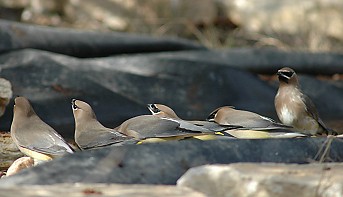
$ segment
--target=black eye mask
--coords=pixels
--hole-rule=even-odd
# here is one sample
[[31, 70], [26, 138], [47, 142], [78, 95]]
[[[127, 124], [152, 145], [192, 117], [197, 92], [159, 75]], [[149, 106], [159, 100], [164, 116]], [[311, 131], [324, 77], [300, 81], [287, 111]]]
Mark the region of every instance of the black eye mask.
[[284, 81], [284, 82], [288, 83], [289, 79], [293, 76], [294, 72], [290, 71], [281, 71], [277, 73], [278, 77], [280, 81]]
[[290, 71], [286, 71], [288, 72], [282, 72], [281, 71], [282, 75], [288, 76], [286, 77], [291, 78], [293, 76], [294, 72]]
[[154, 113], [159, 113], [160, 111], [156, 106], [155, 104], [149, 104], [147, 105], [149, 109], [150, 110]]
[[75, 110], [80, 108], [75, 104], [76, 99], [73, 99], [72, 102], [72, 109]]

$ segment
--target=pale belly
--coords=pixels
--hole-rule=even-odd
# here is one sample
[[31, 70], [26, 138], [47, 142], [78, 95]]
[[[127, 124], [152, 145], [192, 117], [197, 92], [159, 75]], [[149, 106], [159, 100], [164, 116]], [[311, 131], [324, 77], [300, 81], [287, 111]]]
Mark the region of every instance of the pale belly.
[[297, 118], [295, 114], [296, 113], [292, 113], [294, 112], [290, 110], [285, 106], [284, 105], [281, 109], [280, 114], [279, 112], [279, 117], [282, 123], [286, 125], [292, 126]]
[[318, 130], [319, 126], [318, 122], [316, 120], [309, 116], [307, 116], [306, 112], [296, 114], [295, 112], [284, 106], [281, 109], [279, 116], [280, 119], [283, 124], [288, 125], [294, 127], [294, 129], [300, 131], [304, 133], [312, 134], [316, 134]]

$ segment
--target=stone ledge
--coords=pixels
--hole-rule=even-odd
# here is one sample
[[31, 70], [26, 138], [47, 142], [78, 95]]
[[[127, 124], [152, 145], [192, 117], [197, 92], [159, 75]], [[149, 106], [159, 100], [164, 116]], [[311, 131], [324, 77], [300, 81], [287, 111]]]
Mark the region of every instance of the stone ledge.
[[236, 163], [229, 165], [208, 165], [196, 167], [189, 170], [178, 180], [177, 185], [190, 188], [214, 197], [224, 196], [247, 197], [245, 196], [264, 197], [276, 197], [299, 196], [307, 197], [320, 196], [332, 197], [337, 196], [343, 196], [343, 177], [340, 175], [343, 170], [343, 163], [337, 163], [309, 164], [304, 165], [263, 163], [262, 164], [246, 163]]
[[5, 197], [20, 196], [24, 197], [33, 196], [57, 197], [58, 196], [73, 196], [77, 197], [88, 196], [119, 196], [132, 197], [136, 196], [147, 197], [157, 197], [162, 196], [166, 197], [170, 196], [177, 197], [205, 197], [205, 195], [187, 188], [172, 186], [150, 185], [132, 185], [110, 184], [79, 184], [58, 184], [46, 186], [37, 185], [33, 186], [15, 186], [1, 189], [1, 196]]

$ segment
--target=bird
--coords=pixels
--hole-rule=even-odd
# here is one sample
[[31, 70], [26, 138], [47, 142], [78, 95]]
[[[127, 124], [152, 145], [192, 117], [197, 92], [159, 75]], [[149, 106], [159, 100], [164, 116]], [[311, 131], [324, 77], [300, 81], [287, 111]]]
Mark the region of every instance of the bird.
[[24, 97], [17, 97], [14, 101], [13, 118], [10, 130], [11, 136], [14, 142], [21, 152], [30, 157], [34, 158], [37, 163], [51, 160], [55, 158], [60, 157], [68, 153], [73, 153], [74, 151], [62, 137], [61, 135], [57, 133], [54, 129], [40, 119], [32, 107], [28, 99]]
[[[186, 120], [182, 120], [175, 112], [175, 111], [168, 106], [161, 104], [147, 104], [147, 107], [152, 114], [153, 115], [165, 118], [171, 118], [180, 121], [184, 121]], [[197, 120], [193, 120], [189, 121], [186, 121], [197, 126], [205, 128], [211, 131], [217, 132], [217, 134], [223, 135], [225, 134], [219, 132], [230, 129], [240, 128], [242, 126], [234, 125], [220, 125], [214, 122], [205, 121]]]
[[206, 120], [215, 122], [220, 125], [237, 125], [241, 126], [240, 128], [224, 131], [238, 138], [272, 138], [295, 137], [300, 137], [305, 136], [290, 130], [292, 127], [279, 123], [272, 119], [253, 112], [242, 110], [238, 110], [231, 106], [222, 106], [211, 112]]
[[275, 107], [278, 117], [283, 124], [291, 126], [296, 130], [302, 133], [310, 135], [320, 135], [325, 134], [336, 135], [337, 133], [333, 130], [327, 127], [324, 123], [319, 116], [316, 108], [314, 104], [308, 96], [302, 92], [299, 84], [298, 77], [294, 70], [288, 67], [285, 67], [278, 70], [276, 74], [277, 74], [279, 82], [279, 87], [274, 100]]
[[125, 121], [116, 128], [120, 132], [126, 135], [131, 136], [142, 141], [139, 143], [156, 142], [174, 140], [180, 140], [193, 137], [198, 136], [213, 134], [213, 132], [207, 129], [188, 123], [179, 121], [174, 119], [168, 118], [162, 118], [157, 116], [151, 115], [140, 115], [129, 119]]
[[212, 112], [210, 114], [207, 119], [209, 121], [213, 121], [221, 125], [238, 125], [242, 126], [241, 129], [263, 130], [280, 129], [287, 129], [292, 127], [288, 126], [278, 123], [272, 119], [253, 112], [243, 110], [239, 110], [234, 108], [230, 106], [224, 106], [218, 108]]
[[135, 144], [139, 141], [133, 139], [133, 137], [127, 136], [121, 133], [114, 129], [108, 128], [104, 126], [98, 121], [96, 116], [91, 106], [87, 103], [83, 101], [75, 99], [72, 99], [71, 106], [72, 104], [72, 108], [75, 124], [75, 131], [74, 138], [76, 143], [80, 148], [81, 150], [92, 149], [107, 146], [114, 145]]
[[[117, 128], [119, 131], [127, 135], [135, 137], [137, 139], [144, 139], [143, 143], [150, 142], [155, 142], [172, 140], [193, 139], [203, 140], [209, 136], [213, 136], [215, 133], [214, 131], [202, 126], [194, 124], [191, 122], [185, 121], [179, 118], [175, 113], [175, 112], [168, 107], [164, 105], [154, 104], [148, 104], [147, 107], [151, 111], [152, 115], [142, 115], [131, 118], [124, 122], [119, 126]], [[171, 114], [167, 115], [156, 106], [163, 108]]]

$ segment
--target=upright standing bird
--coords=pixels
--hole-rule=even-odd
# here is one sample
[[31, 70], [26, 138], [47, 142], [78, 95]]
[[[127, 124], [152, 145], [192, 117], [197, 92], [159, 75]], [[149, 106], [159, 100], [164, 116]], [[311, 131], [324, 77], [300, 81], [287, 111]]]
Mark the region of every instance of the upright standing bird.
[[19, 149], [22, 152], [26, 155], [31, 157], [39, 161], [43, 161], [50, 160], [54, 158], [59, 157], [67, 153], [73, 153], [73, 150], [68, 144], [55, 130], [40, 119], [35, 112], [27, 99], [23, 97], [16, 97], [15, 101], [13, 119], [10, 130], [12, 139]]
[[294, 129], [305, 134], [315, 135], [326, 134], [336, 134], [334, 130], [327, 128], [320, 118], [317, 111], [315, 106], [308, 96], [303, 93], [302, 92], [299, 85], [298, 78], [294, 70], [287, 67], [285, 67], [277, 71], [279, 82], [279, 88], [275, 97], [275, 108], [280, 121], [284, 124], [294, 127]]
[[108, 128], [104, 126], [98, 121], [94, 112], [90, 105], [84, 101], [73, 99], [72, 102], [72, 107], [75, 123], [75, 133], [74, 137], [77, 144], [82, 150], [88, 149], [92, 149], [101, 147], [106, 146], [113, 145], [134, 144], [139, 141], [134, 140], [130, 140], [133, 138], [120, 133], [114, 129]]

